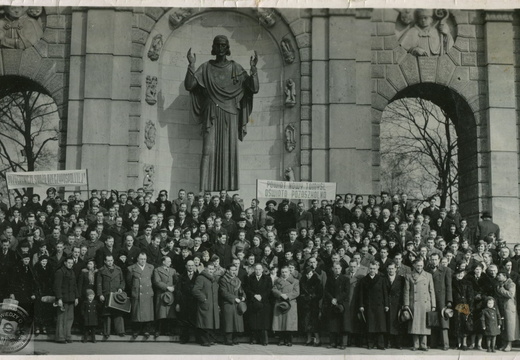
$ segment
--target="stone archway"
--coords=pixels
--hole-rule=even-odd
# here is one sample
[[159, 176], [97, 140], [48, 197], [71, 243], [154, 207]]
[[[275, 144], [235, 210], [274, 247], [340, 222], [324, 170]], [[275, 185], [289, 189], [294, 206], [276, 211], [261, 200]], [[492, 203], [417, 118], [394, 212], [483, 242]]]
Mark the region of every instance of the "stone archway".
[[478, 219], [479, 181], [477, 169], [478, 169], [478, 145], [477, 128], [474, 115], [471, 109], [465, 100], [455, 91], [445, 86], [432, 83], [423, 83], [407, 87], [397, 93], [388, 103], [404, 98], [420, 98], [430, 101], [438, 106], [446, 112], [453, 123], [457, 134], [458, 144], [459, 184], [459, 205], [461, 213], [465, 216], [474, 219]]

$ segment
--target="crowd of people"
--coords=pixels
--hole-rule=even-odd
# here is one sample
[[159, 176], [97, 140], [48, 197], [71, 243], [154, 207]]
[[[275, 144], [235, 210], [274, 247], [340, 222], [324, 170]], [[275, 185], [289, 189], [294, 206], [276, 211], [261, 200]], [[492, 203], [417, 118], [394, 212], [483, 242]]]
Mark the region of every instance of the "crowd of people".
[[[222, 191], [217, 195], [179, 191], [177, 198], [169, 201], [167, 190], [159, 191], [157, 198], [141, 189], [124, 193], [92, 190], [89, 199], [83, 199], [79, 190], [65, 200], [58, 197], [55, 188], [49, 188], [43, 202], [38, 194], [17, 197], [11, 207], [0, 201], [0, 300], [18, 303], [34, 320], [36, 335], [54, 332], [57, 343], [70, 343], [72, 329], [82, 329], [84, 341], [95, 341], [100, 331], [105, 339], [130, 333], [132, 338], [179, 334], [180, 344], [195, 340], [203, 346], [212, 346], [222, 334], [224, 345], [235, 345], [244, 334], [252, 344], [267, 345], [274, 334], [279, 345], [292, 346], [294, 334], [305, 335], [307, 346], [344, 349], [349, 346], [421, 350], [450, 348], [511, 351], [514, 340], [519, 340], [518, 293], [520, 286], [520, 243], [510, 249], [489, 212], [482, 213], [481, 220], [472, 228], [453, 204], [448, 209], [438, 208], [435, 197], [421, 210], [404, 194], [372, 196], [337, 195], [334, 200], [312, 201], [309, 208], [302, 202], [268, 200], [263, 207], [256, 198], [245, 208], [239, 195]], [[328, 342], [321, 344], [323, 334], [328, 335]]]

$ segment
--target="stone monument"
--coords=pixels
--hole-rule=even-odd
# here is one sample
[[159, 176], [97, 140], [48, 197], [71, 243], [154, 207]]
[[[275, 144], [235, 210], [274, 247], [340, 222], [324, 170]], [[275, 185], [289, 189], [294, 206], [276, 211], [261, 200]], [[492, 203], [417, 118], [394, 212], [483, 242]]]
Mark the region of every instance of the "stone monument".
[[191, 93], [192, 113], [201, 125], [203, 141], [202, 159], [200, 165], [200, 190], [206, 191], [239, 190], [238, 138], [241, 142], [247, 133], [247, 122], [253, 106], [253, 95], [259, 91], [259, 83], [256, 66], [258, 59], [256, 50], [250, 60], [250, 75], [244, 70], [242, 66], [227, 58], [231, 53], [227, 36], [219, 35], [213, 39], [212, 54], [217, 58], [204, 63], [195, 71], [196, 55], [189, 50], [187, 56], [189, 64], [184, 83], [186, 89]]

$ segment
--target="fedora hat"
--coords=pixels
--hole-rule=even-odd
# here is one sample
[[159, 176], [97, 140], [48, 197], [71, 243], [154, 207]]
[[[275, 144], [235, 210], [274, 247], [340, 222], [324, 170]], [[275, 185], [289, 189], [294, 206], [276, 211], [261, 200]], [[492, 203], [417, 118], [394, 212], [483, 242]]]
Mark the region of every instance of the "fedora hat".
[[174, 301], [174, 297], [173, 293], [172, 293], [168, 291], [161, 294], [161, 299], [165, 305], [172, 305]]
[[447, 320], [448, 319], [453, 317], [454, 316], [454, 312], [453, 309], [446, 307], [445, 307], [441, 310], [441, 314], [443, 318]]
[[333, 306], [333, 310], [338, 313], [343, 313], [344, 311], [344, 306], [341, 304], [337, 303], [337, 304]]
[[413, 319], [413, 315], [410, 309], [408, 308], [403, 308], [405, 309], [400, 309], [398, 313], [398, 318], [401, 323], [403, 323], [408, 322], [408, 321]]
[[247, 306], [245, 302], [241, 302], [237, 304], [237, 309], [238, 315], [243, 315], [247, 310]]
[[492, 218], [492, 216], [490, 212], [488, 211], [484, 211], [481, 216], [482, 220], [484, 218]]
[[291, 304], [290, 303], [286, 301], [281, 301], [277, 306], [278, 310], [283, 314], [287, 313], [291, 308]]
[[126, 302], [128, 298], [127, 294], [124, 292], [120, 292], [122, 293], [115, 293], [114, 296], [114, 301], [117, 303], [122, 304]]

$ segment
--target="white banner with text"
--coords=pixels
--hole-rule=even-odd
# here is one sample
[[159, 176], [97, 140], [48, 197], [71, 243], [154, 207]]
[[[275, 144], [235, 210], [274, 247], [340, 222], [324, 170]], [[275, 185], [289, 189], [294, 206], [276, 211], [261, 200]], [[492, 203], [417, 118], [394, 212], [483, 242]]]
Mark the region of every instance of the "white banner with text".
[[335, 199], [336, 191], [336, 183], [324, 182], [293, 182], [269, 180], [261, 180], [257, 179], [257, 198], [276, 198], [302, 200], [309, 200], [313, 199], [322, 200], [330, 200]]
[[29, 187], [48, 186], [54, 186], [58, 187], [63, 186], [77, 186], [88, 185], [87, 171], [84, 169], [82, 170], [71, 170], [49, 171], [23, 172], [10, 172], [6, 173], [7, 184], [9, 189], [17, 189]]

